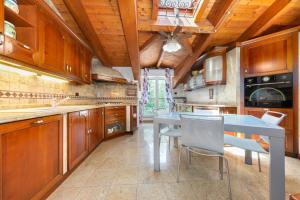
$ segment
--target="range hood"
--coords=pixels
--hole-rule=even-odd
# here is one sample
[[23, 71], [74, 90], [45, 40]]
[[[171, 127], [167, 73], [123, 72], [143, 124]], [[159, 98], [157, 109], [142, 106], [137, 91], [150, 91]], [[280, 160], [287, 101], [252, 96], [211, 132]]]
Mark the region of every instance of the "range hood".
[[111, 67], [107, 67], [102, 65], [99, 60], [95, 59], [93, 59], [92, 62], [92, 80], [96, 82], [113, 82], [118, 83], [125, 84], [129, 83], [129, 81], [123, 77], [121, 73], [116, 70], [112, 69]]

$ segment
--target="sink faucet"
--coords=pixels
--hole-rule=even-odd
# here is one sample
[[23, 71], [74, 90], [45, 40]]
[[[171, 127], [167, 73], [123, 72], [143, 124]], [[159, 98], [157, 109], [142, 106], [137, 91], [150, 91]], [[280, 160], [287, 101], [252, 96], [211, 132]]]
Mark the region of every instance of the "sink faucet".
[[56, 99], [58, 98], [53, 98], [51, 102], [51, 107], [56, 107], [66, 101], [70, 99], [70, 97], [65, 97], [67, 98], [64, 98], [60, 100]]

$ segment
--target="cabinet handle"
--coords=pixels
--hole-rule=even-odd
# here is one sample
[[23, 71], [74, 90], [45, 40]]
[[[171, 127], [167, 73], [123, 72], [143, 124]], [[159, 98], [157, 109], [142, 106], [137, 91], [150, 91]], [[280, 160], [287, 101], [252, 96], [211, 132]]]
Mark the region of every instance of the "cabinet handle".
[[65, 66], [67, 72], [68, 70], [69, 72], [69, 67], [67, 63]]
[[72, 72], [72, 67], [70, 65], [69, 70], [70, 68], [70, 72]]
[[17, 43], [18, 46], [27, 50], [30, 50], [30, 47], [26, 45], [22, 44], [18, 42]]
[[32, 125], [36, 125], [43, 124], [45, 122], [42, 120], [38, 120], [34, 122], [33, 121]]

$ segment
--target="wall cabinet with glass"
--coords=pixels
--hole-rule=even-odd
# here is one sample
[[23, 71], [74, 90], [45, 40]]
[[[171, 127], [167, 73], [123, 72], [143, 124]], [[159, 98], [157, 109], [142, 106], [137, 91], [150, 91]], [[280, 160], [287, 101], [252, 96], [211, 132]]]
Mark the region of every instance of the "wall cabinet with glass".
[[205, 74], [205, 81], [207, 85], [224, 84], [226, 84], [226, 51], [225, 53], [221, 53], [220, 55], [213, 56], [206, 59], [204, 64]]

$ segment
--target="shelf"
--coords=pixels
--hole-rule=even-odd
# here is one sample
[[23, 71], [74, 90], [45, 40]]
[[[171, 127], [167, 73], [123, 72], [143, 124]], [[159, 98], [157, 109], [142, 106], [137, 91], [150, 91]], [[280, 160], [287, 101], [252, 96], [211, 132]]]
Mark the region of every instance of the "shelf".
[[15, 12], [6, 6], [3, 7], [5, 7], [4, 11], [5, 9], [5, 20], [6, 20], [15, 25], [15, 27], [35, 27], [24, 18], [20, 15]]
[[129, 82], [124, 78], [120, 78], [114, 77], [103, 75], [96, 74], [92, 74], [92, 80], [98, 82], [110, 82], [124, 84], [129, 84]]

